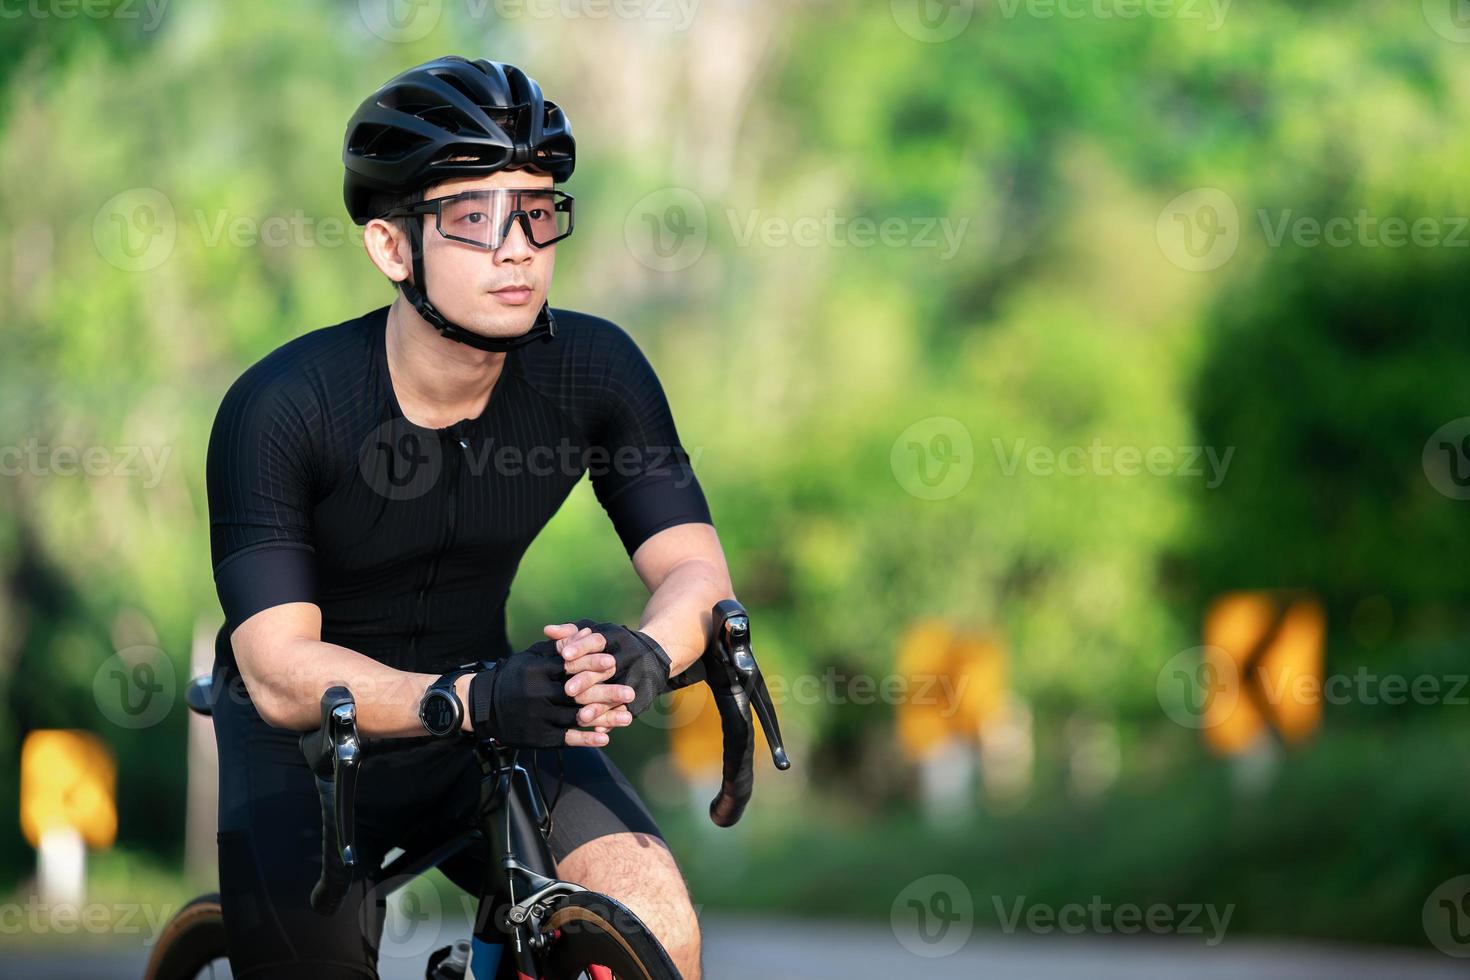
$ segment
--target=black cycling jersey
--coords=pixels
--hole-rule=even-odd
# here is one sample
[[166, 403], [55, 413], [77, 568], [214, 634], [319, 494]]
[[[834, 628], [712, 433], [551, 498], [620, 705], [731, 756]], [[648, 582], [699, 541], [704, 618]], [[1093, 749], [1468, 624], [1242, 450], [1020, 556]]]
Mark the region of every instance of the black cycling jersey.
[[[386, 358], [387, 307], [290, 341], [247, 370], [227, 392], [215, 421], [206, 462], [214, 574], [226, 620], [216, 644], [215, 690], [232, 692], [218, 700], [213, 715], [220, 760], [219, 875], [232, 969], [236, 977], [373, 977], [383, 919], [383, 891], [369, 896], [358, 881], [335, 916], [322, 917], [306, 901], [320, 866], [320, 815], [315, 782], [297, 747], [297, 734], [267, 725], [240, 689], [229, 634], [253, 614], [278, 603], [307, 600], [323, 610], [322, 638], [401, 669], [437, 674], [453, 665], [510, 654], [503, 608], [522, 553], [586, 472], [630, 556], [650, 536], [668, 526], [711, 519], [655, 374], [627, 333], [603, 319], [557, 310], [557, 337], [509, 352], [482, 415], [439, 430], [406, 421], [392, 389]], [[479, 802], [479, 762], [459, 741], [407, 738], [402, 756], [368, 753], [356, 802], [358, 834], [369, 867], [417, 834], [436, 840], [471, 826]], [[624, 832], [660, 836], [651, 815], [601, 749], [537, 752], [547, 794], [565, 778], [549, 843], [558, 861], [591, 839]], [[444, 873], [467, 890], [477, 888], [486, 870], [470, 854], [444, 864]]]
[[224, 397], [209, 441], [207, 478], [214, 576], [226, 620], [217, 640], [216, 658], [233, 668], [229, 633], [253, 614], [281, 602], [313, 602], [322, 609], [322, 637], [396, 668], [429, 673], [510, 653], [503, 609], [521, 556], [585, 472], [630, 556], [650, 535], [677, 524], [712, 521], [656, 375], [631, 338], [613, 322], [558, 309], [556, 338], [510, 351], [483, 413], [439, 430], [405, 420], [390, 382], [385, 345], [387, 306], [352, 320], [306, 334], [277, 349], [243, 373]]

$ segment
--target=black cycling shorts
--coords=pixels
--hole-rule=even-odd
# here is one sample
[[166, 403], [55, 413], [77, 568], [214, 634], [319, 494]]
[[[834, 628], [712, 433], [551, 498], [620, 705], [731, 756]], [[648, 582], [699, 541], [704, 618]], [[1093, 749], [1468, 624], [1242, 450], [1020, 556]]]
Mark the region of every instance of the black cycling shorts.
[[[321, 811], [314, 780], [300, 752], [297, 733], [266, 725], [249, 701], [227, 692], [216, 699], [213, 716], [219, 756], [219, 878], [232, 972], [237, 980], [375, 978], [389, 886], [372, 889], [359, 880], [333, 915], [323, 916], [310, 909], [309, 896], [321, 868]], [[365, 751], [356, 800], [356, 838], [365, 868], [379, 867], [389, 849], [429, 840], [443, 840], [470, 825], [479, 797], [481, 771], [469, 745], [424, 737], [377, 755]], [[544, 797], [551, 804], [564, 763], [565, 776], [554, 807], [550, 850], [558, 861], [587, 841], [613, 833], [636, 832], [661, 837], [657, 825], [628, 781], [599, 748], [567, 748], [535, 752]], [[455, 884], [476, 895], [484, 875], [483, 853], [469, 848], [442, 863], [440, 870]], [[216, 691], [242, 690], [231, 667], [216, 671]]]

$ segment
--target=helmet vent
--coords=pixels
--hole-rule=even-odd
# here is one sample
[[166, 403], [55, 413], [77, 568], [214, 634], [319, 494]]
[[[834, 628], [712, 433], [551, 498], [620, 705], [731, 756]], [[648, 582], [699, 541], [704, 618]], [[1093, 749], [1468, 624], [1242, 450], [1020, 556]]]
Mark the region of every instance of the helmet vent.
[[442, 105], [438, 106], [426, 107], [415, 113], [418, 117], [440, 128], [449, 133], [458, 134], [462, 132], [460, 112], [451, 106]]
[[437, 73], [436, 76], [439, 81], [456, 89], [469, 101], [473, 103], [479, 100], [479, 96], [456, 71], [452, 72]]
[[428, 140], [383, 125], [362, 125], [353, 131], [349, 151], [362, 157], [387, 161], [396, 161], [406, 157], [427, 144]]
[[520, 109], [509, 109], [499, 106], [481, 106], [492, 122], [513, 139], [522, 139], [520, 120], [524, 112]]

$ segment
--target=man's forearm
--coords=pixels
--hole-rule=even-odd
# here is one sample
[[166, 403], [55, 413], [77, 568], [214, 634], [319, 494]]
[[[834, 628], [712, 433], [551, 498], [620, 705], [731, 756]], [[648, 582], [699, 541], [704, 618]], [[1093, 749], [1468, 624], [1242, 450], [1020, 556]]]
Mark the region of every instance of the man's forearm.
[[719, 565], [703, 558], [690, 558], [675, 565], [653, 592], [643, 612], [638, 628], [659, 643], [672, 660], [671, 675], [676, 675], [698, 660], [704, 652], [711, 627], [711, 609], [719, 600], [733, 597], [733, 587], [727, 572]]
[[[269, 659], [284, 666], [244, 672], [246, 685], [264, 718], [275, 726], [304, 731], [316, 728], [320, 723], [320, 699], [330, 686], [341, 685], [352, 691], [357, 708], [357, 724], [362, 735], [377, 737], [406, 737], [426, 734], [416, 712], [423, 692], [439, 675], [400, 671], [342, 646], [299, 637], [285, 642]], [[468, 677], [463, 677], [456, 686], [467, 707]]]

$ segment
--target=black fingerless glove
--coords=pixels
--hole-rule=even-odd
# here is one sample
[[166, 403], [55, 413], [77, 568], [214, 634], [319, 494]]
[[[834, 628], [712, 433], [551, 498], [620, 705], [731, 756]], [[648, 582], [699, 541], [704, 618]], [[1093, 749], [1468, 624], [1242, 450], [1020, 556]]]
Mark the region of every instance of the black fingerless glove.
[[550, 748], [564, 746], [566, 732], [577, 727], [578, 704], [565, 694], [564, 686], [569, 678], [553, 641], [547, 640], [506, 658], [473, 676], [470, 685], [470, 708], [473, 731], [479, 738], [493, 738], [506, 746], [528, 748]]
[[588, 618], [575, 622], [579, 628], [586, 627], [606, 638], [605, 652], [613, 656], [616, 663], [614, 676], [607, 682], [630, 686], [635, 692], [635, 699], [625, 706], [635, 717], [645, 710], [657, 696], [671, 690], [670, 679], [671, 659], [656, 641], [643, 632], [612, 623], [596, 623]]

